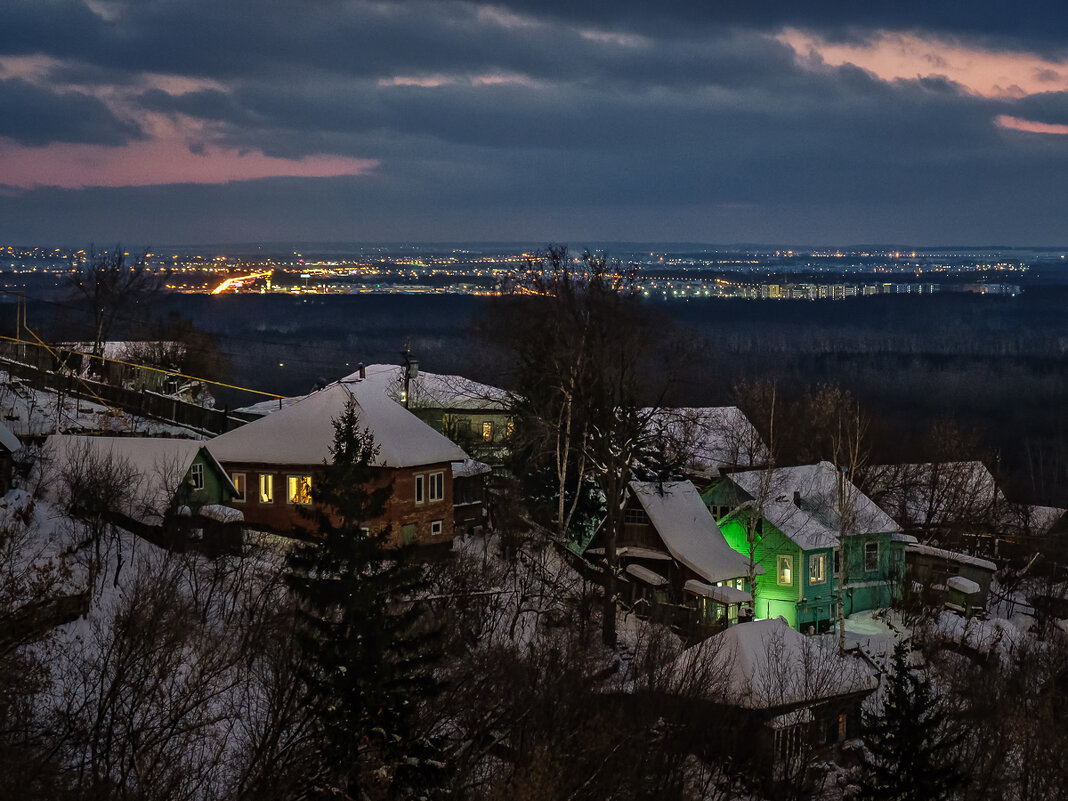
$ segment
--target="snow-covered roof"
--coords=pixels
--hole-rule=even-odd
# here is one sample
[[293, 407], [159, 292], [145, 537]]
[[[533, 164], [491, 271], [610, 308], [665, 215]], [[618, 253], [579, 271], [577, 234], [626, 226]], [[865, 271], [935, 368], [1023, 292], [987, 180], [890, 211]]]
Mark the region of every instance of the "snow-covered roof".
[[[463, 376], [436, 374], [420, 370], [416, 378], [409, 381], [409, 408], [463, 409], [506, 412], [510, 405], [510, 395], [506, 390], [471, 380]], [[364, 367], [364, 373], [369, 379], [373, 376], [384, 381], [389, 396], [398, 402], [402, 401], [404, 387], [403, 366], [375, 364]], [[357, 371], [342, 380], [358, 379], [361, 374]]]
[[473, 459], [467, 459], [462, 461], [456, 461], [452, 463], [452, 473], [454, 478], [465, 478], [488, 474], [492, 472], [492, 466]]
[[626, 573], [644, 582], [653, 586], [663, 586], [668, 584], [668, 579], [652, 570], [636, 563], [631, 563], [625, 569]]
[[[437, 374], [420, 371], [417, 377], [409, 382], [409, 407], [414, 408], [429, 408], [482, 410], [496, 412], [506, 412], [510, 406], [511, 396], [506, 390], [477, 382], [462, 376]], [[342, 383], [369, 379], [383, 386], [388, 397], [399, 403], [403, 403], [403, 368], [397, 365], [373, 364], [363, 368], [365, 379], [361, 379], [359, 370], [343, 378]], [[267, 415], [301, 402], [315, 393], [304, 395], [263, 401], [233, 410], [250, 415]]]
[[959, 576], [954, 576], [947, 579], [946, 584], [950, 589], [956, 590], [966, 595], [974, 595], [979, 593], [981, 588], [975, 581]]
[[233, 494], [238, 494], [225, 471], [200, 441], [172, 438], [126, 437], [101, 437], [55, 434], [46, 439], [42, 452], [50, 476], [56, 484], [59, 478], [77, 471], [111, 469], [116, 470], [116, 477], [126, 479], [116, 490], [122, 511], [131, 518], [151, 525], [158, 524], [171, 505], [176, 493], [194, 461], [202, 450], [209, 463], [215, 466], [221, 479]]
[[[672, 561], [673, 558], [670, 553], [656, 549], [637, 546], [624, 546], [616, 549], [616, 555], [620, 558], [633, 558], [646, 559], [660, 561]], [[591, 555], [600, 556], [604, 556], [606, 549], [602, 547], [587, 548], [585, 553]]]
[[661, 440], [670, 452], [679, 456], [687, 468], [697, 471], [715, 471], [727, 467], [749, 467], [765, 463], [768, 457], [768, 449], [757, 430], [738, 407], [696, 407], [664, 408], [651, 413], [648, 425]]
[[683, 590], [700, 596], [710, 598], [722, 604], [750, 603], [753, 599], [750, 593], [727, 586], [716, 586], [695, 580], [687, 580], [683, 586]]
[[977, 557], [922, 544], [911, 544], [906, 547], [908, 553], [916, 553], [942, 559], [960, 564], [966, 564], [987, 570], [992, 573], [997, 570], [996, 563]]
[[702, 681], [701, 693], [710, 700], [751, 709], [767, 709], [822, 700], [851, 693], [873, 690], [877, 685], [876, 671], [860, 659], [838, 655], [835, 637], [807, 636], [790, 628], [782, 618], [735, 624], [683, 652], [674, 663], [674, 676], [681, 686], [697, 677]]
[[216, 504], [209, 504], [200, 507], [199, 513], [203, 516], [221, 523], [229, 523], [240, 522], [244, 520], [244, 516], [241, 511], [227, 506]]
[[335, 433], [333, 421], [341, 416], [350, 400], [356, 401], [360, 426], [370, 430], [379, 449], [376, 465], [386, 467], [406, 467], [460, 461], [468, 458], [462, 449], [429, 426], [388, 396], [389, 371], [368, 372], [365, 379], [348, 377], [307, 396], [300, 401], [217, 437], [206, 444], [220, 462], [290, 465], [319, 465], [329, 461]]
[[869, 467], [864, 473], [864, 483], [869, 493], [879, 506], [904, 525], [936, 525], [967, 520], [992, 520], [996, 504], [1005, 505], [1005, 498], [988, 468], [981, 461], [953, 461], [949, 462], [881, 465]]
[[[841, 524], [838, 493], [838, 470], [831, 463], [824, 461], [818, 464], [774, 469], [770, 475], [762, 470], [730, 474], [730, 478], [757, 502], [762, 501], [762, 513], [766, 519], [804, 550], [834, 547], [837, 543]], [[844, 479], [845, 509], [844, 529], [847, 536], [877, 533], [895, 533], [900, 531], [898, 524], [848, 480]]]
[[630, 483], [630, 488], [642, 506], [660, 537], [674, 558], [703, 578], [713, 583], [748, 575], [748, 560], [728, 545], [714, 519], [690, 481], [660, 483], [635, 481]]

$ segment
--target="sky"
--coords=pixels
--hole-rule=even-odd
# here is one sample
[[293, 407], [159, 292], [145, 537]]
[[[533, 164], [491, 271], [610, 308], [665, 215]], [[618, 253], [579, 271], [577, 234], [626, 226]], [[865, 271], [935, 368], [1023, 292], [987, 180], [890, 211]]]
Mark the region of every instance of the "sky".
[[704, 0], [643, 1], [505, 0], [499, 2], [312, 0], [1, 0], [0, 5], [0, 244], [30, 244], [372, 241], [685, 242], [778, 244], [1065, 245], [1068, 240], [1068, 8], [1061, 0], [1031, 2], [918, 0], [883, 2]]

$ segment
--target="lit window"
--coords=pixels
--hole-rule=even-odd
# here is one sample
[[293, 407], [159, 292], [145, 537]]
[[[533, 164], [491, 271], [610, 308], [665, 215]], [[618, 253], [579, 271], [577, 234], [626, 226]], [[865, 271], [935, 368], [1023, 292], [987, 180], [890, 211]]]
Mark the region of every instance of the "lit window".
[[825, 554], [820, 554], [816, 555], [810, 555], [809, 560], [809, 576], [810, 584], [817, 584], [825, 582], [826, 578], [825, 573]]
[[777, 560], [777, 582], [781, 585], [792, 585], [792, 556], [788, 555], [778, 555]]
[[417, 504], [422, 504], [425, 500], [425, 475], [419, 474], [414, 476], [414, 502]]
[[493, 435], [493, 427], [492, 422], [488, 421], [484, 421], [482, 424], [482, 439], [487, 442], [492, 441]]
[[260, 503], [273, 503], [273, 474], [261, 474], [259, 478], [259, 497]]
[[514, 422], [508, 421], [506, 429], [506, 436], [510, 438], [513, 436], [515, 427]]
[[288, 476], [287, 481], [287, 503], [304, 505], [310, 504], [312, 500], [310, 491], [311, 487], [311, 476], [305, 475], [299, 475], [297, 476]]
[[202, 490], [204, 487], [204, 465], [199, 463], [195, 463], [191, 466], [190, 475], [190, 479], [191, 485], [194, 490]]
[[878, 543], [874, 542], [865, 543], [864, 562], [864, 568], [866, 572], [873, 572], [878, 570], [879, 566], [879, 554]]
[[437, 520], [431, 522], [430, 529], [430, 534], [433, 536], [439, 536], [442, 534], [443, 526], [443, 521]]
[[244, 473], [235, 473], [230, 475], [232, 482], [237, 491], [237, 494], [234, 499], [235, 502], [245, 502], [246, 484], [246, 477]]
[[444, 498], [444, 489], [443, 472], [437, 472], [429, 475], [429, 498], [430, 502], [439, 501]]

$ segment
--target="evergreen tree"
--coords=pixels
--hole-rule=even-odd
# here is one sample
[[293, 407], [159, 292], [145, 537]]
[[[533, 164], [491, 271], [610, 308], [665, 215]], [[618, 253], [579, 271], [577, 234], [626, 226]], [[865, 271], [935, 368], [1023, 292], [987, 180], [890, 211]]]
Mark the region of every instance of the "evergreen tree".
[[322, 476], [310, 490], [315, 503], [308, 515], [315, 527], [289, 555], [290, 583], [298, 599], [298, 639], [305, 653], [307, 702], [317, 715], [323, 755], [310, 794], [354, 798], [428, 798], [442, 782], [442, 765], [431, 742], [415, 733], [414, 718], [421, 702], [435, 688], [431, 672], [434, 659], [433, 634], [423, 622], [420, 606], [413, 600], [422, 588], [422, 571], [399, 550], [387, 550], [389, 527], [372, 530], [366, 525], [381, 514], [393, 490], [374, 466], [379, 449], [370, 430], [360, 428], [357, 408], [352, 401], [334, 424], [333, 462], [325, 465]]
[[859, 799], [866, 801], [939, 801], [947, 798], [966, 783], [966, 777], [956, 767], [951, 753], [961, 738], [947, 731], [947, 716], [927, 676], [908, 665], [908, 645], [902, 641], [895, 648], [893, 658], [894, 672], [888, 681], [882, 715], [864, 714], [865, 742], [870, 755], [866, 758]]

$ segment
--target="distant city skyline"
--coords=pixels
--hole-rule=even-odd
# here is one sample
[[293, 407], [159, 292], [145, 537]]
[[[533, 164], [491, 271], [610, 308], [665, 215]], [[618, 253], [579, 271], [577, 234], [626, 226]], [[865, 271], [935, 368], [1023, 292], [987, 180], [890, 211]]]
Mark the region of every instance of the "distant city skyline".
[[6, 0], [0, 32], [0, 242], [23, 244], [274, 242], [624, 242], [759, 243], [801, 247], [878, 243], [920, 246], [1057, 246], [1068, 239], [1063, 215], [1068, 199], [1068, 8], [1049, 0], [1014, 7], [1001, 3], [902, 2], [897, 4], [702, 2], [659, 3], [623, 0], [608, 7], [538, 0], [436, 3], [419, 0], [329, 3], [180, 0], [137, 3], [120, 0]]

